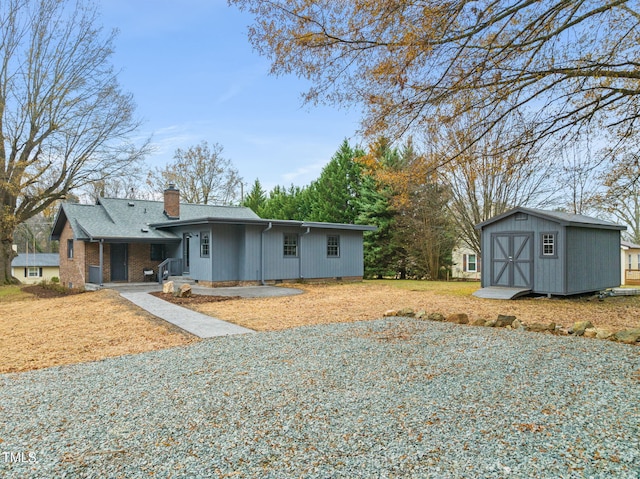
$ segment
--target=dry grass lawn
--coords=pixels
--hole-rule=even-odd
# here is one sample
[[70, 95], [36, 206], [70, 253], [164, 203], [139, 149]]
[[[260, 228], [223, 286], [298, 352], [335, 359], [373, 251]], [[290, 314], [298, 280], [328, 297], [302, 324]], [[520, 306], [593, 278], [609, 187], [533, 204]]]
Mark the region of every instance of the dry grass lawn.
[[39, 299], [16, 288], [1, 288], [4, 294], [0, 294], [0, 373], [15, 372], [100, 359], [187, 344], [197, 339], [136, 307], [122, 298], [117, 292], [106, 290], [47, 299]]
[[480, 287], [478, 283], [391, 281], [366, 281], [352, 284], [286, 285], [304, 290], [305, 294], [285, 297], [248, 299], [218, 303], [194, 304], [192, 309], [259, 331], [269, 331], [307, 325], [377, 319], [387, 310], [409, 308], [445, 314], [467, 313], [471, 321], [478, 318], [493, 319], [499, 314], [515, 315], [525, 323], [550, 322], [569, 327], [576, 321], [589, 320], [597, 327], [618, 330], [640, 326], [640, 296], [607, 298], [603, 301], [582, 299], [520, 299], [512, 301], [479, 299], [470, 294]]
[[[603, 301], [582, 299], [521, 299], [514, 301], [500, 301], [475, 298], [470, 294], [480, 286], [476, 283], [393, 281], [366, 281], [352, 284], [287, 285], [304, 290], [304, 294], [285, 297], [238, 299], [221, 302], [197, 303], [188, 306], [206, 314], [259, 331], [271, 331], [307, 325], [379, 319], [386, 310], [408, 308], [445, 314], [467, 313], [472, 321], [477, 318], [491, 319], [500, 314], [513, 314], [526, 323], [553, 321], [568, 328], [574, 321], [589, 320], [596, 326], [613, 330], [640, 327], [640, 296], [607, 298]], [[117, 292], [107, 290], [48, 299], [38, 299], [18, 288], [0, 288], [0, 373], [17, 372], [147, 351], [187, 344], [198, 339], [145, 312], [122, 298]]]

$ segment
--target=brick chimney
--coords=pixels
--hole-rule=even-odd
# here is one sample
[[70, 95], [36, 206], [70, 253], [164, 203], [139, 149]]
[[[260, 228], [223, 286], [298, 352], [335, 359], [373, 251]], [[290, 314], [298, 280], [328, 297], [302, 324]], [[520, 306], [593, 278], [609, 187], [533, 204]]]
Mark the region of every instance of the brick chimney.
[[164, 191], [164, 212], [166, 216], [170, 219], [179, 219], [180, 215], [180, 199], [179, 190], [175, 186], [175, 184], [170, 183]]

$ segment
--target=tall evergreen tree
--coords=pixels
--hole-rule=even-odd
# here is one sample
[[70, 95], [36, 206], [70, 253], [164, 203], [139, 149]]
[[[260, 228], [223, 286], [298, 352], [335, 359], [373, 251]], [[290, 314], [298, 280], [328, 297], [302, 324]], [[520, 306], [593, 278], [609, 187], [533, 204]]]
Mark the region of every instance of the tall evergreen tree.
[[323, 169], [318, 179], [313, 182], [308, 189], [309, 215], [308, 220], [313, 221], [354, 224], [358, 220], [361, 204], [358, 200], [361, 195], [362, 185], [362, 168], [356, 159], [364, 155], [364, 151], [358, 148], [352, 148], [346, 138], [330, 161]]
[[263, 217], [263, 211], [265, 207], [267, 202], [267, 198], [266, 193], [263, 189], [259, 179], [255, 179], [252, 189], [244, 199], [242, 205], [249, 208], [253, 211], [259, 216]]
[[261, 212], [262, 218], [292, 220], [298, 220], [300, 221], [308, 219], [308, 210], [306, 197], [307, 193], [307, 189], [292, 185], [288, 189], [281, 186], [276, 186], [270, 191], [269, 196]]

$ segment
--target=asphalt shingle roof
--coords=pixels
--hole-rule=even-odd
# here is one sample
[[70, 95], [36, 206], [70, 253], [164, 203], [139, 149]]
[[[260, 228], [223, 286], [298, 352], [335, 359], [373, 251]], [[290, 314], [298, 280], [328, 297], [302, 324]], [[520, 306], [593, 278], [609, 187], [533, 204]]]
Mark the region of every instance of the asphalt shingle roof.
[[[165, 229], [158, 229], [150, 225], [171, 222], [164, 212], [164, 202], [160, 201], [101, 198], [96, 205], [86, 205], [70, 203], [63, 204], [54, 225], [53, 237], [59, 237], [64, 223], [64, 218], [69, 220], [76, 239], [83, 240], [97, 239], [122, 240], [158, 241], [158, 242], [179, 240], [178, 236], [174, 233]], [[180, 203], [180, 221], [189, 221], [201, 218], [212, 218], [222, 220], [257, 220], [261, 219], [250, 209], [245, 207], [220, 206], [212, 205], [195, 205]]]
[[59, 253], [31, 253], [29, 254], [20, 254], [12, 260], [11, 266], [14, 267], [59, 267]]
[[519, 212], [526, 213], [536, 216], [552, 220], [568, 226], [574, 226], [592, 228], [617, 229], [624, 230], [626, 227], [607, 221], [587, 216], [567, 213], [563, 212], [521, 207], [517, 207], [476, 225], [476, 230]]

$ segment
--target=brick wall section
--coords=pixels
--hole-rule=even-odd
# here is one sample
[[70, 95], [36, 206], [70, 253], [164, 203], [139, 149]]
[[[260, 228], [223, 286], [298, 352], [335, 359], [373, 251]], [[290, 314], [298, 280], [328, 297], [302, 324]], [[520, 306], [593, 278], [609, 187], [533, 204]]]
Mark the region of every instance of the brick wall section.
[[[60, 239], [60, 283], [65, 286], [82, 287], [89, 279], [89, 265], [99, 266], [100, 262], [99, 249], [99, 243], [95, 242], [74, 241], [74, 258], [67, 258], [67, 239], [73, 239], [73, 232], [68, 222], [63, 229]], [[151, 261], [150, 244], [142, 243], [130, 243], [128, 247], [128, 276], [129, 282], [141, 282], [145, 280], [143, 273], [143, 269], [153, 269], [156, 274], [160, 261]], [[111, 282], [110, 243], [103, 243], [103, 282]]]
[[[128, 258], [128, 282], [143, 282], [145, 278], [143, 274], [143, 269], [153, 269], [157, 274], [157, 269], [161, 261], [151, 261], [150, 244], [142, 243], [130, 243], [127, 250]], [[108, 243], [104, 243], [103, 250], [103, 282], [111, 282], [111, 264], [110, 257], [111, 245]], [[99, 265], [99, 245], [96, 243], [87, 243], [87, 275], [88, 273], [88, 265]]]
[[60, 237], [59, 249], [60, 259], [60, 278], [61, 284], [67, 287], [84, 287], [88, 269], [85, 265], [85, 243], [81, 241], [73, 241], [74, 254], [74, 258], [68, 258], [67, 243], [68, 239], [73, 239], [73, 232], [68, 221], [64, 227]]
[[129, 262], [128, 277], [130, 282], [140, 282], [144, 281], [143, 269], [153, 269], [156, 275], [160, 261], [152, 261], [150, 244], [144, 243], [130, 243], [128, 251]]
[[[91, 243], [86, 241], [85, 246], [85, 257], [86, 259], [85, 264], [86, 276], [88, 281], [89, 275], [88, 271], [90, 266], [100, 266], [99, 243], [95, 242]], [[103, 273], [102, 282], [110, 282], [111, 275], [110, 264], [110, 245], [107, 243], [103, 243]]]

